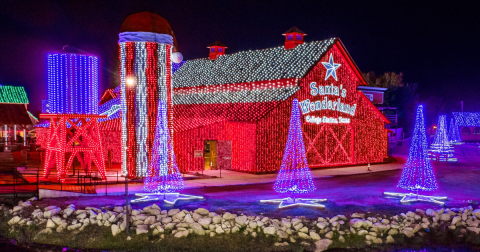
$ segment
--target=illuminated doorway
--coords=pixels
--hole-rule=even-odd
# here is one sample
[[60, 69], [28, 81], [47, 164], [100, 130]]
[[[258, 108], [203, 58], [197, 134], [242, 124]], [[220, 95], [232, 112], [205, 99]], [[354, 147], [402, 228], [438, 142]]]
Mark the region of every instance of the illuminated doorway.
[[204, 168], [206, 170], [217, 169], [217, 141], [213, 140], [208, 140], [204, 142], [204, 161], [205, 159]]

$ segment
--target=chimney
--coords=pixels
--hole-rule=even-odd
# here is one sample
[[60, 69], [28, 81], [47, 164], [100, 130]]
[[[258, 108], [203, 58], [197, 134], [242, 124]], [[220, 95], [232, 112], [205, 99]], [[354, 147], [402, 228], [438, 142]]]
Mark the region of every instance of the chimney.
[[227, 48], [226, 46], [221, 43], [217, 41], [208, 46], [207, 48], [209, 48], [209, 58], [210, 60], [214, 60], [218, 58], [220, 56], [225, 54], [225, 48]]
[[294, 49], [297, 45], [305, 43], [304, 42], [304, 36], [308, 35], [306, 34], [294, 26], [294, 27], [290, 29], [282, 35], [286, 36], [285, 37], [285, 49]]

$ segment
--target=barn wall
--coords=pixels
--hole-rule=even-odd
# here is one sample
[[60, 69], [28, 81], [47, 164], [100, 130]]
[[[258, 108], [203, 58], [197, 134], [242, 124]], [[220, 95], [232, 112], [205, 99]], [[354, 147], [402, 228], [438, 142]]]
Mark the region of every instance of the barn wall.
[[[293, 96], [285, 101], [257, 122], [256, 138], [257, 144], [257, 165], [254, 172], [262, 172], [275, 171], [280, 168], [287, 139], [292, 101], [294, 97], [301, 101], [308, 99], [312, 101], [323, 100], [326, 96], [328, 100], [337, 101], [340, 97], [334, 95], [312, 96], [310, 86], [313, 81], [318, 86], [332, 85], [346, 89], [347, 94], [345, 98], [341, 98], [342, 103], [351, 105], [356, 104], [355, 116], [353, 116], [337, 111], [325, 110], [310, 112], [301, 116], [307, 159], [310, 168], [360, 164], [367, 163], [369, 158], [371, 163], [382, 162], [387, 155], [387, 132], [384, 128], [384, 119], [374, 105], [370, 103], [364, 95], [356, 90], [361, 81], [340, 49], [340, 45], [335, 44], [309, 72], [305, 77], [299, 80], [300, 90]], [[322, 124], [307, 123], [306, 119], [307, 115], [319, 117], [325, 116], [335, 118], [342, 117], [351, 119], [349, 124]], [[325, 81], [326, 70], [321, 62], [328, 62], [331, 53], [334, 58], [334, 62], [342, 64], [337, 71], [337, 82], [331, 77]], [[369, 150], [372, 154], [368, 155]]]
[[174, 147], [178, 166], [181, 171], [194, 171], [203, 170], [204, 166], [203, 158], [194, 158], [194, 150], [204, 150], [204, 140], [227, 140], [232, 141], [232, 170], [243, 171], [249, 172], [253, 170], [255, 165], [255, 154], [256, 150], [255, 139], [255, 123], [243, 122], [222, 122], [179, 132], [174, 132]]

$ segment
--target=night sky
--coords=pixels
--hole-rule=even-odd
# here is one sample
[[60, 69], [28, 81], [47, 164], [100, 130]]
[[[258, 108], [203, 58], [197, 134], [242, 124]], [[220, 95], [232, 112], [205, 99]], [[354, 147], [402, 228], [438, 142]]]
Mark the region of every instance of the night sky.
[[177, 38], [179, 50], [187, 60], [209, 56], [206, 46], [217, 40], [228, 46], [226, 54], [247, 50], [261, 49], [283, 45], [284, 38], [281, 34], [293, 26], [307, 33], [306, 42], [336, 37], [340, 38], [362, 72], [374, 71], [377, 75], [391, 71], [404, 73], [404, 82], [419, 83], [419, 100], [427, 100], [431, 96], [442, 97], [446, 112], [460, 110], [460, 100], [465, 100], [464, 111], [480, 111], [480, 3], [476, 1], [451, 1], [447, 3], [420, 1], [324, 1], [233, 1], [211, 2], [174, 0], [170, 1], [82, 1], [0, 1], [0, 84], [26, 87], [30, 101], [30, 110], [37, 115], [41, 109], [41, 100], [46, 99], [47, 53], [61, 50], [63, 45], [69, 45], [99, 56], [100, 60], [100, 95], [106, 88], [117, 86], [118, 62], [118, 34], [123, 20], [130, 14], [143, 11], [156, 12], [168, 20]]

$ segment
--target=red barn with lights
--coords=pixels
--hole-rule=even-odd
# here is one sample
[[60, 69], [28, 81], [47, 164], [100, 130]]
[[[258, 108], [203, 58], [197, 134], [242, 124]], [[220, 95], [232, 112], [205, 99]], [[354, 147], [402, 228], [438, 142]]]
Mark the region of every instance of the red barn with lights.
[[173, 100], [174, 106], [174, 134], [175, 152], [179, 168], [183, 171], [192, 171], [206, 169], [229, 169], [239, 171], [257, 173], [277, 171], [280, 167], [287, 138], [292, 101], [296, 97], [301, 105], [301, 117], [308, 164], [312, 168], [340, 166], [382, 162], [387, 156], [387, 131], [384, 126], [388, 121], [372, 103], [356, 88], [366, 83], [357, 67], [339, 39], [335, 38], [319, 41], [304, 43], [303, 39], [306, 34], [296, 28], [292, 28], [284, 34], [286, 38], [284, 46], [252, 51], [246, 51], [233, 54], [225, 54], [225, 46], [217, 41], [207, 58], [186, 61], [172, 76], [174, 88]]

